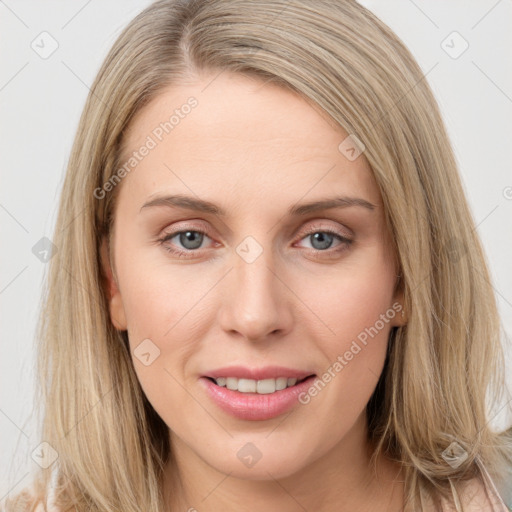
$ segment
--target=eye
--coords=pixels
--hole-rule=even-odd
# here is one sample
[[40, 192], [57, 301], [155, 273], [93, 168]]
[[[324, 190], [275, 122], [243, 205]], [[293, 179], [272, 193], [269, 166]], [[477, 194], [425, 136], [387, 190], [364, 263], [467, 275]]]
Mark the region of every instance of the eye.
[[[201, 253], [201, 249], [205, 249], [203, 242], [207, 239], [213, 240], [209, 237], [205, 231], [194, 229], [181, 229], [164, 235], [158, 242], [170, 253], [175, 255], [180, 258], [189, 258], [194, 257]], [[313, 226], [304, 234], [300, 240], [310, 240], [310, 247], [305, 247], [316, 254], [323, 253], [326, 255], [336, 255], [340, 252], [347, 249], [354, 241], [341, 233], [333, 229]]]
[[[309, 230], [301, 240], [310, 240], [311, 245], [310, 249], [316, 252], [320, 252], [337, 253], [348, 248], [352, 244], [353, 240], [332, 229], [326, 228], [314, 228]], [[337, 239], [338, 244], [334, 246], [334, 249], [330, 250]]]
[[[187, 229], [187, 230], [176, 231], [172, 233], [164, 235], [165, 236], [157, 241], [169, 252], [175, 254], [180, 257], [188, 257], [189, 253], [198, 252], [205, 238], [209, 238], [205, 232], [198, 230]], [[180, 248], [178, 244], [180, 244], [182, 248]], [[172, 242], [171, 245], [167, 242]], [[176, 239], [173, 243], [172, 240]]]

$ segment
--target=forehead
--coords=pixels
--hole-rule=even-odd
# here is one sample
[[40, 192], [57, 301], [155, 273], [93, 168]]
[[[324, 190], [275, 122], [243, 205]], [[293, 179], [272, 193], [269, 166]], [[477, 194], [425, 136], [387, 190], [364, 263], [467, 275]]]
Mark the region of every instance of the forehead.
[[[216, 75], [205, 76], [189, 83], [170, 86], [163, 90], [135, 116], [125, 136], [122, 164], [126, 164], [131, 158], [133, 168], [123, 182], [131, 197], [144, 195], [146, 197], [170, 186], [199, 195], [207, 195], [220, 192], [225, 194], [236, 193], [238, 197], [267, 197], [277, 193], [293, 202], [306, 194], [333, 192], [366, 194], [366, 198], [375, 204], [380, 202], [380, 196], [369, 165], [363, 154], [352, 160], [342, 151], [348, 135], [326, 115], [299, 95], [282, 87], [238, 74], [223, 72]], [[138, 154], [135, 162], [134, 152]]]

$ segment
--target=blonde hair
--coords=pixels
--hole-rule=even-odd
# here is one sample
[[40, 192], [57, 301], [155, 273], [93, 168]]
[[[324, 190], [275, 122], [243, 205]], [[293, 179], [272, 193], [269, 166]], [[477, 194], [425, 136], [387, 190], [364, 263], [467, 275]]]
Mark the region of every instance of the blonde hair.
[[[60, 454], [56, 462], [37, 476], [36, 489], [42, 499], [51, 485], [62, 510], [158, 512], [162, 509], [162, 474], [170, 453], [167, 427], [146, 400], [133, 369], [126, 333], [117, 331], [110, 322], [106, 287], [100, 259], [100, 243], [111, 234], [114, 206], [122, 182], [100, 200], [94, 193], [114, 176], [122, 162], [124, 134], [135, 114], [165, 87], [185, 82], [207, 72], [230, 71], [272, 82], [303, 96], [337, 125], [362, 141], [385, 205], [386, 220], [394, 240], [408, 320], [407, 326], [392, 330], [384, 372], [367, 407], [369, 432], [376, 451], [404, 464], [407, 501], [418, 511], [425, 497], [450, 496], [458, 503], [456, 482], [475, 478], [479, 461], [500, 486], [511, 461], [510, 437], [491, 430], [488, 413], [501, 401], [505, 389], [499, 319], [483, 251], [464, 195], [450, 143], [436, 101], [419, 66], [397, 36], [369, 11], [354, 1], [304, 0], [160, 0], [149, 6], [126, 27], [106, 58], [91, 89], [78, 128], [63, 189], [53, 242], [59, 249], [51, 261], [40, 323], [39, 370], [44, 416], [42, 437]], [[467, 452], [467, 457], [457, 468], [447, 463], [442, 454], [454, 439]], [[49, 481], [52, 467], [56, 483]]]

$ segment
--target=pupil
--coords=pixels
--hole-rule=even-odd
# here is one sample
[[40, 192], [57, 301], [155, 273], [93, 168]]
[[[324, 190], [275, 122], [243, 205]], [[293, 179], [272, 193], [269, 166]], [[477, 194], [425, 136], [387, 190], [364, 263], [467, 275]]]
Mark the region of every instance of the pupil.
[[[312, 235], [312, 246], [316, 249], [327, 249], [332, 243], [333, 235], [329, 234], [330, 233], [317, 232]], [[319, 246], [315, 246], [315, 242], [319, 242]]]
[[194, 231], [187, 231], [180, 234], [180, 243], [188, 249], [195, 249], [201, 246], [202, 240], [202, 234]]

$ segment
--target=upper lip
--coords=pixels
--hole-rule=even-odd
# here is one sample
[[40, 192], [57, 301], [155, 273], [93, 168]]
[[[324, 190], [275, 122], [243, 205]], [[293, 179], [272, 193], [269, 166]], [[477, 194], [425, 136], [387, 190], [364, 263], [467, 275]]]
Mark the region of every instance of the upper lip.
[[232, 377], [246, 379], [258, 380], [271, 379], [271, 378], [276, 379], [280, 377], [295, 378], [299, 380], [314, 374], [312, 371], [306, 371], [290, 368], [278, 366], [270, 366], [259, 368], [253, 368], [241, 366], [230, 366], [209, 371], [209, 372], [203, 376], [215, 379], [222, 377]]

